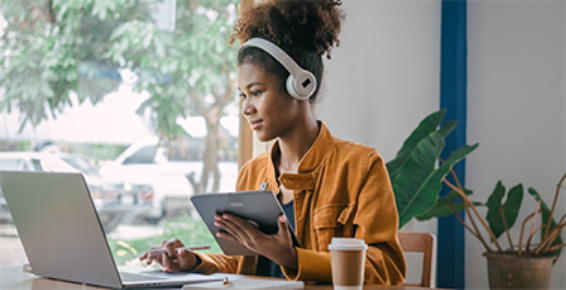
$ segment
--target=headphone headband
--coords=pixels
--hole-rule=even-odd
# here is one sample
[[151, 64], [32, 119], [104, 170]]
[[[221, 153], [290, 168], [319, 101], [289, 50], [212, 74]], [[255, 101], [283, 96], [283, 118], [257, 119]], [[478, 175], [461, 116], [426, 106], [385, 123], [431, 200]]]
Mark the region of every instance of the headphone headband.
[[289, 78], [287, 80], [286, 85], [288, 93], [293, 97], [297, 99], [304, 100], [310, 98], [316, 89], [317, 83], [315, 76], [310, 72], [301, 68], [288, 54], [275, 44], [263, 38], [252, 38], [241, 45], [240, 50], [241, 51], [247, 47], [256, 47], [261, 49], [268, 53], [280, 63], [290, 74]]

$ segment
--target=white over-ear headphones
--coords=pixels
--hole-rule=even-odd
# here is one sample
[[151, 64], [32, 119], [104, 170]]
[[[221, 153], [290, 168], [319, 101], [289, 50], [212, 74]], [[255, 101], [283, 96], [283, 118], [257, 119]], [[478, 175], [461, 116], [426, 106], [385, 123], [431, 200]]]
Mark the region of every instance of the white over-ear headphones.
[[301, 100], [306, 100], [310, 98], [316, 89], [317, 85], [316, 77], [309, 71], [302, 69], [291, 57], [275, 44], [263, 38], [252, 38], [240, 46], [240, 51], [247, 47], [256, 47], [261, 49], [268, 53], [278, 61], [290, 74], [286, 82], [286, 88], [288, 93], [294, 98]]

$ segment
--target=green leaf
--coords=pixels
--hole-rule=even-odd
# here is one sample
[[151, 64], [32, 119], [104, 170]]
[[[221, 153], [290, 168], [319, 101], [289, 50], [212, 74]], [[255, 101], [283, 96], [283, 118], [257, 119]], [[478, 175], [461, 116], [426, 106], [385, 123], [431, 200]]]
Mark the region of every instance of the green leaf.
[[[454, 165], [464, 158], [478, 147], [479, 143], [471, 146], [467, 145], [460, 148], [456, 151], [452, 152], [447, 160], [437, 169], [424, 180], [416, 191], [396, 191], [394, 186], [394, 190], [396, 197], [404, 195], [403, 200], [408, 198], [405, 196], [410, 196], [411, 201], [399, 210], [400, 222], [400, 228], [413, 217], [422, 214], [431, 208], [434, 204], [441, 189], [442, 181]], [[432, 133], [442, 138], [438, 132]], [[398, 176], [401, 176], [406, 173], [401, 171]], [[440, 152], [433, 156], [437, 158]], [[419, 170], [423, 171], [421, 167]]]
[[445, 138], [451, 133], [456, 126], [457, 124], [457, 120], [452, 120], [447, 122], [437, 131]]
[[506, 201], [503, 206], [506, 222], [510, 229], [515, 223], [519, 213], [523, 198], [523, 188], [522, 184], [519, 184], [512, 188], [511, 188], [507, 195]]
[[391, 180], [393, 180], [403, 165], [407, 160], [409, 156], [419, 142], [428, 136], [437, 129], [441, 122], [447, 109], [443, 109], [429, 115], [419, 123], [417, 127], [404, 142], [403, 145], [397, 154], [395, 158], [386, 164]]
[[[550, 209], [535, 189], [530, 187], [528, 190], [529, 194], [533, 196], [537, 202], [538, 203], [540, 199], [541, 201], [542, 219], [542, 224], [544, 225], [548, 224], [549, 219], [552, 218], [549, 231], [553, 229], [553, 228], [557, 226], [557, 224], [554, 218], [550, 216]], [[564, 243], [563, 242], [560, 234], [555, 241], [553, 241], [552, 245], [556, 245]], [[542, 240], [547, 229], [543, 228], [541, 230], [541, 240]], [[561, 250], [560, 248], [557, 252], [557, 256], [560, 256]], [[556, 262], [557, 258], [555, 261]]]
[[129, 30], [130, 26], [130, 23], [124, 23], [117, 27], [112, 33], [109, 38], [110, 41], [113, 41], [120, 37]]
[[[486, 219], [489, 224], [491, 230], [496, 238], [499, 238], [505, 231], [500, 209], [502, 205], [502, 201], [505, 196], [505, 187], [503, 186], [501, 181], [499, 181], [491, 195], [490, 195], [486, 204], [488, 208]], [[514, 224], [517, 218], [520, 208], [523, 196], [523, 189], [522, 184], [518, 184], [509, 191], [507, 198], [503, 206], [503, 210], [508, 227], [511, 228]]]
[[[454, 202], [462, 197], [455, 191], [452, 191], [442, 197], [438, 198], [433, 206], [429, 210], [422, 214], [415, 217], [421, 221], [430, 219], [435, 217], [446, 216], [451, 215], [452, 211], [450, 204], [454, 205], [458, 203]], [[467, 189], [463, 189], [466, 195], [470, 195], [474, 192]]]
[[[417, 220], [422, 221], [428, 220], [432, 218], [446, 217], [451, 215], [454, 213], [452, 209], [449, 205], [447, 205], [443, 207], [435, 208], [433, 211], [432, 209], [419, 216], [416, 216]], [[463, 202], [458, 202], [456, 203], [452, 203], [452, 205], [455, 209], [457, 213], [465, 209], [465, 206]], [[483, 206], [485, 205], [479, 202], [472, 202], [476, 208], [477, 207]]]
[[399, 214], [400, 228], [416, 214], [421, 214], [430, 208], [435, 202], [436, 196], [422, 196], [418, 194], [420, 188], [428, 179], [434, 170], [435, 165], [437, 161], [437, 157], [440, 153], [445, 145], [443, 137], [439, 133], [435, 132], [418, 142], [410, 156], [400, 169], [392, 185], [396, 200], [397, 207]]
[[491, 194], [488, 198], [486, 205], [488, 207], [488, 211], [486, 217], [486, 218], [488, 222], [491, 220], [495, 220], [498, 215], [500, 206], [505, 195], [506, 190], [504, 186], [501, 181], [498, 181], [498, 182], [495, 187]]

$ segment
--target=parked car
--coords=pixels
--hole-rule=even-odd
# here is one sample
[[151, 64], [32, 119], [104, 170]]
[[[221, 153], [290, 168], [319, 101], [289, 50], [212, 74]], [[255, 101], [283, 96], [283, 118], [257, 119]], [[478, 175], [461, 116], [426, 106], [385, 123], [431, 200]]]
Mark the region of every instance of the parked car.
[[169, 161], [166, 156], [164, 148], [158, 146], [158, 137], [150, 137], [138, 141], [132, 144], [113, 161], [108, 161], [101, 167], [100, 171], [103, 176], [112, 176], [133, 183], [142, 182], [147, 182], [151, 184], [155, 191], [155, 199], [154, 197], [155, 208], [161, 208], [162, 212], [156, 212], [152, 215], [148, 214], [144, 215], [143, 219], [151, 223], [156, 223], [165, 216], [174, 216], [180, 214], [187, 213], [187, 210], [192, 207], [190, 200], [194, 190], [186, 177], [186, 175], [192, 172], [200, 172], [203, 163], [199, 161]]
[[[106, 231], [110, 232], [116, 228], [126, 213], [131, 214], [141, 214], [154, 211], [161, 212], [161, 209], [157, 209], [153, 208], [154, 191], [152, 185], [145, 183], [130, 183], [102, 176], [99, 172], [98, 168], [87, 158], [79, 155], [65, 154], [38, 153], [34, 152], [0, 152], [0, 170], [48, 171], [69, 172], [81, 172], [85, 179], [101, 221]], [[11, 217], [5, 200], [1, 194], [0, 189], [0, 221], [7, 222], [11, 222]]]
[[[194, 214], [193, 207], [190, 198], [194, 193], [193, 187], [187, 178], [188, 175], [193, 174], [199, 179], [203, 168], [203, 162], [199, 160], [189, 160], [177, 161], [168, 159], [167, 149], [159, 145], [159, 139], [156, 135], [133, 143], [114, 160], [106, 162], [100, 169], [101, 174], [105, 176], [113, 176], [133, 183], [143, 181], [152, 184], [155, 191], [154, 203], [156, 208], [161, 207], [164, 211], [159, 215], [147, 215], [143, 218], [149, 222], [156, 222], [163, 217], [174, 217], [184, 214]], [[233, 191], [235, 187], [238, 169], [236, 161], [219, 162], [218, 166], [221, 174], [220, 191]]]

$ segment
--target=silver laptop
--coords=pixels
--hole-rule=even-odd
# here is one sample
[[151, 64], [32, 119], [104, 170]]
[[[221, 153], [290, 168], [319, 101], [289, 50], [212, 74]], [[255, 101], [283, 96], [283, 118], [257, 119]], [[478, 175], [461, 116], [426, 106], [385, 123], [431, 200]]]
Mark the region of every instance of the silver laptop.
[[4, 195], [11, 213], [29, 262], [34, 274], [48, 278], [118, 289], [127, 288], [176, 286], [207, 281], [221, 280], [222, 276], [183, 273], [169, 274], [156, 269], [143, 269], [134, 273], [124, 273], [116, 266], [100, 221], [84, 179], [81, 173], [0, 171], [0, 187]]

